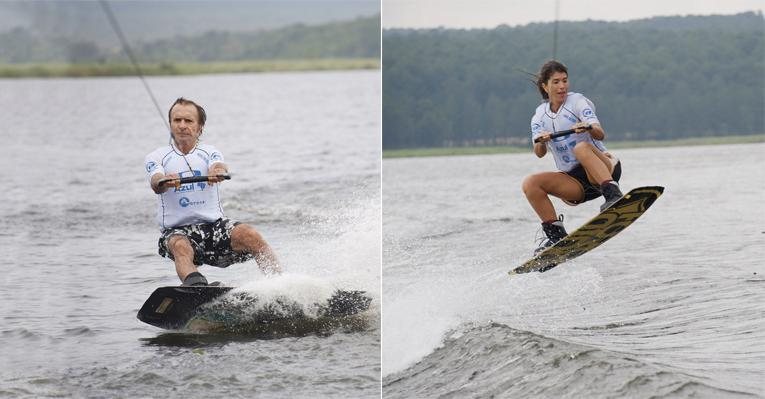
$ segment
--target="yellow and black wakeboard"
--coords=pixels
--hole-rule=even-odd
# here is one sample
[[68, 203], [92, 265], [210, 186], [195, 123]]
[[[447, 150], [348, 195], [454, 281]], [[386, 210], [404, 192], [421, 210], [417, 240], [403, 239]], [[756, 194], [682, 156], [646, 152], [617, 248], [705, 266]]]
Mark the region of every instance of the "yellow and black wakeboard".
[[595, 248], [610, 239], [630, 225], [646, 211], [663, 192], [664, 188], [659, 186], [648, 186], [633, 189], [611, 206], [570, 234], [523, 264], [509, 272], [510, 275], [526, 273], [537, 271], [544, 272], [562, 263], [575, 258]]

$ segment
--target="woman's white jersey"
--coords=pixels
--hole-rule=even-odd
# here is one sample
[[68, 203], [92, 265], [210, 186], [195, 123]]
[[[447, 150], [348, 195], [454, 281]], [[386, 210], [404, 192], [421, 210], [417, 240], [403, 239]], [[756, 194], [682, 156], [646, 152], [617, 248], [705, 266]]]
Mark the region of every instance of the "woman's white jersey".
[[[549, 101], [538, 106], [531, 121], [532, 141], [544, 132], [554, 133], [560, 131], [571, 129], [577, 122], [584, 122], [588, 124], [599, 123], [593, 103], [580, 93], [569, 92], [557, 113], [551, 111]], [[600, 140], [593, 139], [590, 134], [586, 133], [575, 133], [556, 138], [546, 143], [548, 151], [553, 154], [557, 168], [564, 172], [570, 171], [580, 164], [574, 155], [573, 150], [576, 144], [580, 142], [590, 142], [603, 152], [607, 150]]]
[[[158, 196], [158, 204], [156, 220], [162, 230], [163, 229], [192, 224], [209, 223], [223, 217], [223, 213], [218, 190], [218, 184], [212, 186], [205, 182], [185, 184], [177, 188], [171, 187]], [[212, 164], [223, 161], [223, 155], [211, 145], [199, 144], [188, 154], [184, 155], [176, 148], [170, 144], [154, 151], [145, 157], [145, 169], [150, 183], [153, 174], [162, 173], [166, 175], [176, 173], [183, 177], [187, 177], [207, 175], [209, 169]]]

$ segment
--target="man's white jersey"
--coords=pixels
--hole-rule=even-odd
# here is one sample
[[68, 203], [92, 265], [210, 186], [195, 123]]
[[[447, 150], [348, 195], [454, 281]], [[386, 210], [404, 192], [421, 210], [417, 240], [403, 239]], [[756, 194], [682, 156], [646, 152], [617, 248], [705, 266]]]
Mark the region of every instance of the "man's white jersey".
[[[171, 187], [158, 196], [158, 204], [156, 220], [161, 229], [192, 224], [212, 222], [224, 216], [219, 195], [218, 184], [211, 186], [205, 182], [185, 184], [179, 188]], [[223, 162], [223, 155], [211, 145], [199, 144], [192, 152], [183, 156], [179, 150], [170, 145], [159, 148], [148, 155], [145, 160], [145, 169], [150, 183], [153, 174], [162, 173], [166, 175], [176, 173], [183, 177], [207, 175], [210, 166], [217, 162]]]
[[[564, 102], [556, 114], [551, 111], [549, 101], [538, 106], [531, 121], [532, 141], [544, 132], [554, 133], [560, 131], [571, 129], [577, 122], [584, 122], [588, 124], [600, 123], [595, 113], [595, 105], [581, 93], [569, 92]], [[574, 155], [573, 150], [576, 144], [580, 142], [590, 142], [602, 151], [607, 151], [600, 140], [594, 140], [587, 132], [579, 134], [575, 133], [556, 138], [546, 143], [548, 151], [553, 154], [557, 168], [562, 171], [567, 172], [575, 168], [579, 163]]]

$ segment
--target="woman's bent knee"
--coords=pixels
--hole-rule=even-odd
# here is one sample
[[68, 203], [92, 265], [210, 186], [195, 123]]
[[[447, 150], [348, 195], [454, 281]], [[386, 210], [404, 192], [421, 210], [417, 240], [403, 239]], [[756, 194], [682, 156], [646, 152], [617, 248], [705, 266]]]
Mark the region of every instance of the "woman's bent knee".
[[588, 153], [593, 153], [596, 149], [591, 143], [587, 142], [580, 142], [575, 145], [575, 146], [573, 150], [575, 156], [578, 158], [582, 155], [584, 155]]
[[526, 177], [525, 177], [522, 183], [521, 187], [524, 194], [527, 194], [540, 186], [535, 175], [531, 175]]

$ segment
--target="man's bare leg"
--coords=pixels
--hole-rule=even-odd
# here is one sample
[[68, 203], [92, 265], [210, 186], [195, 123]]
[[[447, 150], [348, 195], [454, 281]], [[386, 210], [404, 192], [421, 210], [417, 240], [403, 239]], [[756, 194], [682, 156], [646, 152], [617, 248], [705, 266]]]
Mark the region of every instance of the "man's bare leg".
[[167, 241], [167, 246], [168, 250], [173, 256], [177, 274], [181, 281], [183, 282], [188, 275], [194, 272], [198, 272], [197, 267], [193, 264], [194, 252], [189, 239], [182, 235], [172, 235]]
[[281, 274], [282, 270], [274, 252], [261, 235], [251, 226], [244, 224], [239, 224], [231, 231], [231, 243], [232, 249], [236, 252], [246, 252], [254, 255], [260, 269], [265, 275]]

